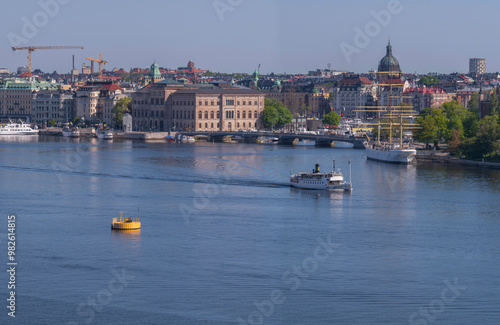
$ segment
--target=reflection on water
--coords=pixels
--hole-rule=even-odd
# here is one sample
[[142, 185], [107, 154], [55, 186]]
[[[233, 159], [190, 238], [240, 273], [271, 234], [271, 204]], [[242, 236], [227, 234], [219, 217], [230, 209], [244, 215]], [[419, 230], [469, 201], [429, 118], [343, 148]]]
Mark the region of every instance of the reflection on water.
[[141, 229], [131, 230], [125, 230], [111, 229], [112, 238], [114, 243], [124, 247], [122, 248], [135, 248], [140, 247], [141, 241]]

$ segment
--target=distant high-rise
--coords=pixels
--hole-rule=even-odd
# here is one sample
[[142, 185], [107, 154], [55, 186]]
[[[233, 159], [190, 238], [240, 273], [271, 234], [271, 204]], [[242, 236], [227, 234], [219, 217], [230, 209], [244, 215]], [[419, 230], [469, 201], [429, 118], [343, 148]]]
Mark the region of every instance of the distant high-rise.
[[469, 70], [469, 74], [474, 75], [481, 75], [486, 73], [486, 66], [485, 59], [483, 58], [470, 58]]

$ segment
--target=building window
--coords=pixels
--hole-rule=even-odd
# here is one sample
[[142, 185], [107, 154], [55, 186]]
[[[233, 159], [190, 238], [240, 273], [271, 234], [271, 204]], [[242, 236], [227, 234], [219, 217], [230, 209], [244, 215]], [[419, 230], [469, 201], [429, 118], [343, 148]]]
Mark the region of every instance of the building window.
[[211, 106], [215, 105], [214, 104], [214, 101], [211, 101]]
[[243, 106], [247, 105], [246, 104], [246, 101], [243, 101]]
[[202, 101], [199, 101], [199, 106], [202, 106]]
[[250, 128], [252, 124], [253, 123], [249, 122], [248, 127]]
[[230, 106], [234, 106], [234, 102], [236, 101], [227, 99], [226, 101], [226, 105]]
[[242, 114], [242, 118], [245, 119], [246, 117], [246, 111], [243, 111]]
[[199, 111], [198, 118], [201, 119], [202, 119], [202, 113], [203, 112]]
[[247, 127], [246, 126], [246, 123], [244, 121], [243, 123], [243, 128]]
[[204, 113], [205, 119], [208, 119], [208, 111], [205, 111], [205, 115]]
[[211, 119], [214, 119], [214, 113], [215, 112], [211, 111], [210, 116]]
[[254, 118], [257, 118], [258, 116], [258, 115], [257, 111], [254, 111]]
[[205, 101], [205, 106], [208, 106], [208, 101]]
[[199, 123], [199, 127], [201, 130], [202, 127], [202, 123]]
[[257, 101], [254, 101], [254, 105], [257, 105]]
[[237, 111], [237, 117], [239, 120], [240, 116], [240, 111]]
[[252, 111], [249, 111], [248, 114], [248, 118], [252, 118]]
[[208, 123], [205, 123], [205, 129], [208, 128]]
[[217, 111], [217, 119], [221, 118], [220, 117], [220, 111]]
[[213, 130], [214, 127], [214, 123], [211, 123], [211, 127]]

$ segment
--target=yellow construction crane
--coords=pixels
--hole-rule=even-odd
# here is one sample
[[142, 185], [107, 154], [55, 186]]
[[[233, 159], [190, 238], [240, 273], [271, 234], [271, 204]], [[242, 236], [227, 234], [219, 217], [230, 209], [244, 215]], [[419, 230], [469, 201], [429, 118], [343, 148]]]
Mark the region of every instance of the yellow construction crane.
[[29, 46], [27, 47], [12, 47], [13, 51], [20, 50], [28, 50], [28, 60], [29, 74], [31, 77], [32, 69], [32, 53], [34, 50], [45, 49], [84, 49], [84, 47], [82, 46]]
[[102, 61], [101, 54], [99, 54], [99, 59], [95, 59], [88, 57], [86, 59], [91, 61], [91, 73], [95, 72], [94, 71], [94, 62], [100, 63], [99, 64], [99, 77], [101, 77], [102, 76], [103, 64], [105, 64], [108, 62], [103, 60]]

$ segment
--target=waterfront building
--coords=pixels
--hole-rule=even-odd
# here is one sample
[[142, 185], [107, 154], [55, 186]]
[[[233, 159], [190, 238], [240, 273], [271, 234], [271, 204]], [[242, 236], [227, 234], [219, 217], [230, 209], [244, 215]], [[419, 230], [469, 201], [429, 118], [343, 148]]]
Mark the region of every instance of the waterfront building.
[[100, 86], [87, 84], [81, 87], [76, 91], [75, 102], [75, 116], [91, 121], [96, 122], [97, 120], [97, 108], [100, 92]]
[[15, 119], [30, 120], [32, 114], [33, 98], [35, 93], [41, 90], [54, 90], [58, 89], [58, 84], [43, 82], [28, 82], [25, 80], [16, 79], [12, 80], [7, 80], [2, 84], [0, 84], [0, 119], [4, 120]]
[[233, 88], [233, 89], [211, 88], [213, 89], [187, 89], [179, 90], [172, 94], [167, 110], [167, 113], [170, 118], [172, 129], [179, 130], [177, 129], [200, 131], [219, 131], [248, 130], [260, 127], [258, 123], [264, 108], [264, 94], [254, 90]]
[[104, 84], [99, 90], [99, 96], [96, 109], [96, 121], [108, 125], [113, 125], [113, 116], [114, 118], [113, 110], [117, 102], [121, 99], [130, 96], [124, 93], [124, 89], [115, 84]]
[[32, 122], [48, 125], [49, 121], [53, 119], [58, 124], [62, 124], [74, 119], [74, 93], [70, 91], [58, 90], [42, 90], [34, 94], [33, 100], [32, 117]]

